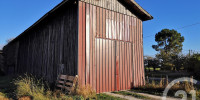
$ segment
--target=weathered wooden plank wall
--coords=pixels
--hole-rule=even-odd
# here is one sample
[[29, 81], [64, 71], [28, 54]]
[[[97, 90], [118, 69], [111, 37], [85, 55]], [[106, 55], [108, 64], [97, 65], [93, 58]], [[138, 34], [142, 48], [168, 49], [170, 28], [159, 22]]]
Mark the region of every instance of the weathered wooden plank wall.
[[5, 65], [4, 60], [5, 60], [4, 57], [2, 50], [0, 50], [0, 75], [4, 75], [5, 73], [5, 68], [4, 63]]
[[19, 42], [14, 42], [16, 43], [11, 43], [11, 44], [4, 47], [3, 50], [4, 57], [5, 63], [4, 62], [5, 66], [5, 70], [8, 74], [12, 74], [16, 73], [17, 67], [17, 60], [18, 54]]
[[[143, 85], [145, 84], [144, 76], [143, 53], [143, 46], [142, 21], [138, 18], [133, 15], [126, 13], [121, 13], [118, 9], [118, 12], [115, 8], [111, 9], [104, 8], [103, 3], [100, 5], [92, 0], [79, 1], [79, 67], [79, 78], [82, 85], [86, 85], [88, 84], [92, 86], [98, 93], [119, 90], [125, 90]], [[121, 4], [116, 3], [113, 7], [118, 6]], [[100, 0], [97, 2], [103, 2], [106, 0]], [[114, 0], [112, 1], [118, 1]]]
[[[53, 82], [57, 79], [57, 74], [63, 72], [62, 74], [73, 75], [77, 75], [78, 47], [78, 16], [78, 7], [77, 3], [75, 3], [71, 1], [67, 2], [69, 3], [65, 3], [62, 7], [60, 7], [50, 15], [41, 21], [35, 26], [33, 27], [22, 36], [13, 42], [14, 43], [18, 42], [19, 44], [17, 64], [17, 70], [15, 71], [19, 74], [27, 73], [35, 75], [44, 77], [47, 81]], [[15, 55], [12, 50], [17, 50], [17, 48], [14, 48], [11, 43], [7, 46], [12, 47], [7, 49], [6, 48], [7, 54], [11, 56]], [[7, 62], [12, 65], [15, 60], [13, 58], [9, 58], [9, 56], [7, 61], [11, 60], [12, 62], [13, 63]], [[64, 64], [64, 68], [60, 67]]]

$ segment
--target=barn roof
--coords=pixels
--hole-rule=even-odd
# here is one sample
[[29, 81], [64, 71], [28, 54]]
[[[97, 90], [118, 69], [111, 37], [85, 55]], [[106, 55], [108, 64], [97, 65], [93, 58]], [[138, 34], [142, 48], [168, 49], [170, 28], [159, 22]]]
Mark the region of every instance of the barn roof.
[[144, 21], [153, 19], [153, 16], [152, 16], [145, 10], [137, 3], [136, 4], [135, 0], [121, 0], [125, 2], [126, 5], [127, 3], [127, 6], [131, 12], [138, 16]]
[[[123, 5], [128, 8], [131, 12], [140, 18], [144, 21], [153, 19], [153, 17], [138, 4], [133, 0], [118, 0], [120, 1], [125, 4]], [[57, 9], [58, 9], [68, 3], [72, 1], [75, 1], [73, 0], [63, 0], [63, 1], [47, 13], [36, 22], [31, 26], [27, 29], [21, 34], [7, 44], [7, 45], [11, 43], [12, 43], [18, 39], [26, 33], [31, 29], [34, 27], [46, 18], [53, 13], [57, 11]]]

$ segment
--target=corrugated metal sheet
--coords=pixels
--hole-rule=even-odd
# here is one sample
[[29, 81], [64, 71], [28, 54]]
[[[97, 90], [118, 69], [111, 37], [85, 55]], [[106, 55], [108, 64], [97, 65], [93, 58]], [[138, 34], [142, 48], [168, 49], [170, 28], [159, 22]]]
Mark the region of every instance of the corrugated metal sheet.
[[139, 86], [144, 85], [144, 76], [143, 53], [142, 29], [142, 21], [135, 17], [123, 14], [96, 6], [83, 2], [79, 2], [79, 75], [80, 81], [83, 86], [88, 84], [92, 86], [97, 92], [97, 93], [113, 91], [118, 90], [126, 90], [135, 87]]

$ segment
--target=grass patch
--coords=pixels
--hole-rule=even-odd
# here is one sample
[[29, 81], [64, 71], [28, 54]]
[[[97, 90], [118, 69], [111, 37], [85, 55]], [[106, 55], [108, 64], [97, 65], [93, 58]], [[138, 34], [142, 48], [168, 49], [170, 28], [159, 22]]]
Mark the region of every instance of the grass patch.
[[131, 90], [129, 90], [133, 92], [144, 93], [150, 94], [158, 96], [162, 96], [163, 94], [163, 89], [156, 89], [152, 90], [144, 89], [136, 88]]
[[120, 91], [118, 92], [114, 92], [112, 93], [119, 94], [129, 96], [135, 97], [135, 98], [149, 100], [154, 100], [152, 98], [145, 96], [135, 93], [132, 93], [124, 91]]
[[124, 99], [117, 97], [112, 96], [104, 94], [97, 94], [97, 100], [127, 100], [125, 99]]

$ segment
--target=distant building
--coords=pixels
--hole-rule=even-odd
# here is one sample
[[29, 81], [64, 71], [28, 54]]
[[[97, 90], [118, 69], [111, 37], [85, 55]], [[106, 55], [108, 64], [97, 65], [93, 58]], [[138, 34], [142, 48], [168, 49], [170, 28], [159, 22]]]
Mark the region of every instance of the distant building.
[[50, 82], [54, 82], [59, 74], [75, 75], [79, 75], [79, 84], [84, 85], [89, 84], [99, 93], [120, 90], [124, 90], [144, 85], [145, 81], [143, 57], [143, 31], [142, 22], [144, 21], [153, 19], [153, 17], [149, 14], [133, 0], [63, 0], [61, 3], [45, 15], [38, 21], [16, 38], [4, 47], [4, 51], [6, 59], [7, 71], [17, 74], [29, 73], [43, 77]]

